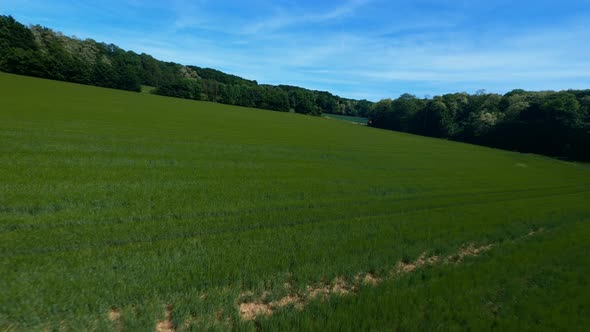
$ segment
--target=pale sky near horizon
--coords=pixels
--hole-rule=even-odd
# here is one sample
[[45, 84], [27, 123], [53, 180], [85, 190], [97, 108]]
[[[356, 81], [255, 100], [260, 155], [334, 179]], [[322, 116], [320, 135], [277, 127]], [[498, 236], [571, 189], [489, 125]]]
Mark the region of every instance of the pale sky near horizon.
[[534, 1], [426, 0], [408, 1], [360, 0], [329, 1], [257, 0], [250, 1], [176, 0], [167, 1], [133, 0], [78, 1], [64, 0], [0, 0], [0, 15], [11, 15], [24, 24], [40, 24], [69, 35], [115, 44], [125, 49], [150, 54], [162, 60], [217, 69], [262, 83], [295, 85], [313, 89], [329, 91], [344, 97], [377, 101], [383, 98], [395, 98], [405, 92], [420, 96], [466, 91], [471, 93], [481, 89], [502, 94], [516, 88], [531, 90], [590, 89], [590, 0]]

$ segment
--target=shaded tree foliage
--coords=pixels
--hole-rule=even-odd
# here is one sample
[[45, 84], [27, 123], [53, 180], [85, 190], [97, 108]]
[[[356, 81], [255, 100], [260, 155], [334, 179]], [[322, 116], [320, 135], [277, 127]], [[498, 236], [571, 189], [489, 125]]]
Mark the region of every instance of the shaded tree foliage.
[[581, 90], [532, 92], [521, 90], [514, 90], [504, 95], [494, 94], [481, 91], [473, 95], [462, 93], [449, 94], [428, 99], [418, 99], [413, 96], [405, 94], [395, 100], [385, 99], [373, 105], [370, 114], [369, 124], [374, 127], [401, 131], [477, 144], [523, 152], [529, 152], [576, 160], [590, 161], [590, 90]]

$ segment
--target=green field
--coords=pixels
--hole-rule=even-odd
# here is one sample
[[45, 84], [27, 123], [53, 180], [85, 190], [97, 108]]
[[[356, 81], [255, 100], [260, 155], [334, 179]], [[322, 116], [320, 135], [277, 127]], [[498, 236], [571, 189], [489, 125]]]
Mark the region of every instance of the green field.
[[[463, 330], [583, 330], [590, 325], [590, 166], [370, 128], [329, 119], [161, 97], [9, 75], [0, 75], [0, 330], [151, 330], [165, 318], [164, 307], [170, 305], [169, 325], [181, 330]], [[254, 321], [246, 319], [240, 312], [243, 304], [261, 307]], [[470, 244], [476, 248], [491, 245], [478, 253], [453, 258]], [[421, 266], [419, 256], [439, 256]], [[399, 272], [413, 261], [414, 271]], [[324, 294], [311, 299], [315, 289]]]

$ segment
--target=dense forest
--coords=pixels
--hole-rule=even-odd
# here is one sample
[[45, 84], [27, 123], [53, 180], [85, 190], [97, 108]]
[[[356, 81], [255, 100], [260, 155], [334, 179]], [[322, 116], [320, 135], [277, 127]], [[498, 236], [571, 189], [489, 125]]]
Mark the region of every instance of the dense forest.
[[503, 95], [481, 92], [475, 94], [459, 93], [421, 99], [407, 93], [394, 100], [388, 99], [375, 103], [365, 100], [356, 100], [341, 98], [330, 93], [283, 85], [275, 86], [262, 84], [213, 69], [160, 61], [149, 55], [126, 51], [112, 44], [99, 43], [91, 39], [80, 40], [38, 25], [26, 27], [9, 16], [0, 16], [0, 71], [132, 91], [141, 91], [141, 85], [153, 86], [156, 94], [287, 112], [291, 111], [304, 114], [319, 115], [326, 113], [368, 117], [370, 126], [524, 152], [529, 152], [576, 160], [590, 160], [590, 90], [534, 92], [515, 90]]
[[514, 90], [504, 95], [494, 94], [481, 91], [473, 95], [462, 93], [449, 94], [428, 99], [420, 99], [407, 93], [394, 100], [388, 99], [382, 100], [374, 105], [370, 113], [369, 125], [375, 127], [471, 143], [509, 150], [542, 154], [569, 159], [590, 161], [590, 90], [580, 90], [532, 92], [521, 90]]
[[340, 114], [352, 114], [366, 117], [373, 103], [365, 100], [360, 101], [338, 97], [327, 92], [314, 91], [297, 87], [264, 85], [216, 70], [160, 61], [147, 54], [138, 54], [131, 51], [126, 51], [112, 44], [99, 43], [91, 39], [80, 40], [38, 25], [27, 27], [20, 23], [10, 16], [0, 16], [0, 70], [12, 73], [98, 86], [139, 92], [142, 84], [155, 87], [154, 93], [162, 95], [208, 101], [287, 112], [291, 111], [319, 116], [322, 112]]

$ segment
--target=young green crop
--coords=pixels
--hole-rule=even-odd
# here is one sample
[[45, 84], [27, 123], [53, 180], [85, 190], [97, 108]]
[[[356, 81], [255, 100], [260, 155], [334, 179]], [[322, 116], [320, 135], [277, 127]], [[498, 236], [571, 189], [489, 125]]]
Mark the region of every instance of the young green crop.
[[[196, 329], [318, 329], [339, 326], [325, 323], [333, 319], [354, 322], [350, 327], [384, 329], [406, 309], [386, 298], [402, 287], [392, 280], [354, 297], [315, 302], [301, 312], [290, 307], [255, 322], [242, 321], [237, 308], [241, 293], [252, 291], [254, 298], [265, 291], [274, 299], [289, 292], [303, 293], [307, 286], [368, 272], [381, 277], [401, 259], [414, 259], [425, 251], [447, 255], [466, 243], [504, 243], [541, 227], [548, 230], [538, 242], [526, 241], [511, 249], [480, 258], [483, 262], [456, 267], [433, 267], [428, 273], [437, 277], [412, 276], [401, 284], [412, 308], [438, 308], [445, 303], [431, 304], [439, 296], [449, 296], [459, 317], [478, 310], [478, 288], [504, 280], [514, 285], [520, 274], [488, 267], [511, 262], [521, 246], [526, 254], [551, 249], [554, 260], [574, 249], [565, 238], [585, 235], [584, 222], [590, 219], [590, 169], [586, 165], [373, 129], [327, 119], [169, 98], [0, 74], [0, 281], [0, 327], [21, 330], [40, 329], [150, 330], [164, 317], [164, 305], [173, 304], [173, 322], [180, 329], [186, 321]], [[399, 323], [402, 329], [435, 327], [455, 320], [424, 312]], [[495, 272], [471, 293], [448, 294], [453, 278], [471, 278], [487, 271]], [[559, 322], [582, 323], [581, 314], [587, 314], [588, 296], [579, 295], [580, 310], [564, 314]], [[558, 272], [549, 289], [573, 288], [587, 293], [578, 282]], [[535, 328], [535, 317], [524, 303], [522, 328]], [[381, 321], [376, 310], [366, 304], [373, 299], [392, 311]], [[586, 269], [582, 262], [568, 265], [577, 279]], [[111, 322], [107, 313], [114, 307], [121, 312], [120, 322]], [[508, 303], [509, 308], [527, 294], [516, 292]], [[567, 302], [566, 292], [554, 299], [557, 306]], [[544, 267], [545, 261], [538, 259], [529, 268]], [[429, 317], [432, 325], [411, 325]], [[491, 317], [476, 318], [477, 322], [492, 322]]]

